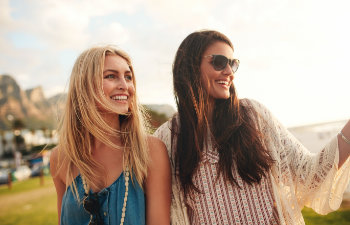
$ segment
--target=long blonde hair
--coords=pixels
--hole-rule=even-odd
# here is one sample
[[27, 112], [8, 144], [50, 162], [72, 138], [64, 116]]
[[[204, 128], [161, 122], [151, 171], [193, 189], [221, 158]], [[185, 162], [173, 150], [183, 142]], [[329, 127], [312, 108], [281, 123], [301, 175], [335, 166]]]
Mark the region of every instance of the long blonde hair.
[[[102, 84], [105, 57], [108, 55], [117, 55], [123, 58], [128, 64], [134, 77], [134, 72], [130, 57], [123, 51], [118, 49], [113, 46], [94, 47], [86, 50], [78, 57], [72, 70], [69, 88], [67, 96], [65, 111], [59, 127], [59, 142], [58, 147], [59, 151], [63, 151], [68, 164], [67, 170], [66, 181], [72, 180], [72, 185], [76, 195], [79, 197], [73, 175], [73, 169], [76, 167], [81, 175], [86, 179], [88, 183], [100, 189], [104, 186], [104, 182], [96, 179], [96, 171], [101, 171], [101, 165], [91, 156], [95, 138], [100, 141], [115, 149], [123, 148], [124, 153], [124, 158], [123, 171], [127, 167], [133, 172], [138, 183], [142, 186], [147, 175], [147, 169], [149, 161], [147, 138], [144, 113], [142, 106], [138, 103], [136, 91], [131, 101], [130, 108], [128, 114], [122, 114], [116, 111], [103, 93]], [[101, 115], [100, 109], [101, 107], [119, 115], [120, 125], [120, 130], [116, 130], [106, 123]], [[108, 137], [120, 135], [123, 146], [119, 146], [113, 143]], [[136, 83], [134, 78], [133, 83], [136, 89]]]

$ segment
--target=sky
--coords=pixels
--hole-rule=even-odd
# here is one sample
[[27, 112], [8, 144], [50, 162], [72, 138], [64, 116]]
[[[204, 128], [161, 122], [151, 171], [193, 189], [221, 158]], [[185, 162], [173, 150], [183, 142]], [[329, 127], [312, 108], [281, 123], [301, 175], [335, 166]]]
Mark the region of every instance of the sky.
[[142, 104], [169, 104], [176, 108], [173, 93], [171, 68], [176, 51], [183, 39], [192, 32], [203, 29], [213, 29], [224, 33], [233, 42], [235, 50], [234, 57], [240, 59], [240, 67], [236, 73], [234, 82], [239, 98], [251, 98], [263, 103], [286, 127], [347, 119], [350, 115], [350, 55], [350, 31], [349, 27], [350, 15], [350, 1], [346, 0], [223, 0], [175, 0], [88, 0], [0, 0], [0, 74], [9, 74], [15, 79], [22, 89], [27, 89], [42, 86], [46, 97], [67, 91], [70, 73], [75, 60], [82, 51], [95, 45], [106, 44], [114, 44], [129, 53], [133, 61], [139, 99]]

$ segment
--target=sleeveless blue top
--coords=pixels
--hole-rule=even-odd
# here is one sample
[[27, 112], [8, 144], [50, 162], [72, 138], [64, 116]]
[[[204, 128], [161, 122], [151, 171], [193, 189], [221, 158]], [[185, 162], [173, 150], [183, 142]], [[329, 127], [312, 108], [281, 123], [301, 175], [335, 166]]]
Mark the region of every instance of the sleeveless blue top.
[[[100, 210], [99, 214], [103, 221], [104, 225], [118, 225], [120, 224], [125, 192], [125, 183], [124, 174], [123, 173], [108, 187], [103, 189], [98, 193], [98, 197], [100, 205]], [[90, 215], [83, 207], [82, 203], [84, 196], [84, 190], [81, 175], [78, 175], [75, 179], [77, 189], [79, 194], [80, 202], [74, 197], [71, 186], [68, 187], [62, 199], [62, 203], [60, 223], [62, 225], [88, 225], [90, 221]], [[133, 182], [129, 181], [128, 194], [124, 224], [127, 225], [145, 225], [145, 194], [133, 175]]]

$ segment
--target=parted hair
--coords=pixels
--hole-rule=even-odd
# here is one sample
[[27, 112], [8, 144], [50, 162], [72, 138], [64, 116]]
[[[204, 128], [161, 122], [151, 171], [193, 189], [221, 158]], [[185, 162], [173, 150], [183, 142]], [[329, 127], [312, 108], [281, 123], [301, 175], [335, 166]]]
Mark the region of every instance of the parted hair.
[[[273, 162], [272, 158], [265, 146], [262, 140], [262, 134], [258, 130], [254, 114], [250, 107], [241, 104], [238, 98], [233, 83], [230, 89], [230, 97], [227, 99], [216, 99], [214, 104], [209, 104], [209, 97], [207, 92], [202, 85], [200, 77], [201, 75], [200, 67], [204, 52], [211, 45], [216, 42], [224, 42], [233, 49], [231, 41], [223, 34], [219, 32], [211, 30], [202, 30], [190, 34], [183, 41], [178, 48], [173, 65], [173, 77], [174, 93], [178, 111], [178, 115], [172, 119], [172, 149], [175, 160], [175, 167], [185, 196], [195, 191], [199, 191], [192, 181], [194, 174], [198, 168], [205, 145], [208, 141], [208, 128], [210, 128], [213, 146], [219, 153], [219, 161], [218, 165], [219, 175], [222, 174], [227, 180], [237, 186], [238, 184], [233, 175], [235, 169], [247, 184], [258, 183], [268, 172]], [[208, 118], [208, 111], [212, 109], [212, 118]]]
[[[147, 130], [146, 121], [143, 108], [138, 102], [136, 93], [132, 96], [129, 112], [123, 114], [117, 111], [113, 107], [104, 94], [102, 89], [104, 62], [107, 55], [117, 55], [123, 58], [127, 63], [134, 77], [135, 77], [134, 70], [129, 56], [123, 51], [113, 46], [108, 45], [93, 47], [86, 50], [78, 57], [73, 67], [71, 74], [65, 109], [59, 127], [59, 140], [58, 147], [59, 151], [63, 151], [68, 164], [66, 180], [73, 180], [72, 184], [77, 196], [78, 194], [73, 176], [73, 168], [76, 167], [84, 178], [91, 184], [99, 188], [103, 188], [103, 181], [98, 181], [96, 171], [102, 172], [102, 165], [96, 162], [92, 155], [92, 150], [94, 145], [94, 141], [98, 140], [105, 143], [114, 149], [124, 151], [124, 161], [123, 170], [127, 167], [133, 172], [138, 183], [142, 186], [147, 175], [147, 169], [149, 161], [147, 138]], [[119, 118], [120, 122], [120, 130], [113, 129], [103, 118], [101, 112], [101, 108], [110, 113], [116, 114]], [[114, 144], [108, 137], [119, 136], [121, 137], [122, 142], [121, 146]], [[134, 78], [133, 83], [136, 89], [136, 83]]]

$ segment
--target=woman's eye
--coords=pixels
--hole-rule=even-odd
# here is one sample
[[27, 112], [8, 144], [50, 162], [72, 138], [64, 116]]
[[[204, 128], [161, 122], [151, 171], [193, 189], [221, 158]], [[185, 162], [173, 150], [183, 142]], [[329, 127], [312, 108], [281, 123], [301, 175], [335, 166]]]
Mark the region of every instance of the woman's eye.
[[125, 75], [125, 79], [131, 81], [132, 79], [132, 75]]
[[115, 75], [111, 74], [106, 75], [104, 78], [107, 79], [114, 79], [115, 77]]

